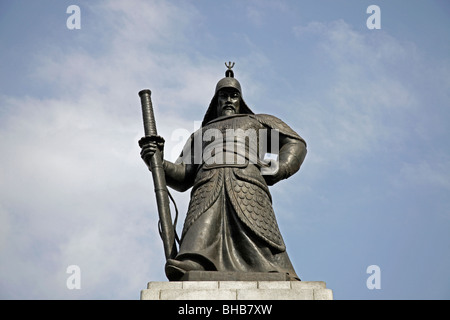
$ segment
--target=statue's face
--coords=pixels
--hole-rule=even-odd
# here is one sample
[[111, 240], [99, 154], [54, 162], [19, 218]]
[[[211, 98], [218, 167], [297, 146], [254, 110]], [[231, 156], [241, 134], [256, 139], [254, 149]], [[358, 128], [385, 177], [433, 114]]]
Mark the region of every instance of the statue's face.
[[220, 116], [231, 115], [240, 113], [240, 94], [238, 90], [233, 88], [223, 88], [218, 92], [218, 96], [217, 115]]

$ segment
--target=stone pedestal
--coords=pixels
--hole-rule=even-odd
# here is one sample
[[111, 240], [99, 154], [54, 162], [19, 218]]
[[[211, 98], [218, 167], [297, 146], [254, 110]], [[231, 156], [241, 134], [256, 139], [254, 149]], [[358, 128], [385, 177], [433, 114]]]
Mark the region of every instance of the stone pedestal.
[[245, 279], [231, 280], [222, 280], [227, 278], [226, 274], [213, 273], [207, 276], [211, 278], [207, 280], [193, 280], [201, 278], [204, 279], [204, 275], [191, 274], [185, 278], [189, 281], [157, 282], [149, 282], [147, 289], [141, 291], [141, 300], [333, 300], [332, 290], [326, 288], [325, 282], [319, 281], [288, 281], [276, 278], [281, 275], [277, 274], [269, 275], [272, 279], [261, 280], [259, 274], [246, 274]]

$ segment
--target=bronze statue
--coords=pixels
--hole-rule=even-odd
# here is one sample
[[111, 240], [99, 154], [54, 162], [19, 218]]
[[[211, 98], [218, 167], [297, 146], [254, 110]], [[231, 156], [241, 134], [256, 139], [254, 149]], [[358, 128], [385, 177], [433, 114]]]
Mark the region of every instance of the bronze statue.
[[[289, 280], [300, 280], [295, 271], [290, 260], [274, 214], [269, 186], [289, 177], [298, 171], [306, 155], [306, 143], [299, 135], [280, 119], [266, 114], [254, 114], [243, 99], [241, 85], [234, 77], [233, 64], [229, 63], [224, 77], [217, 83], [214, 95], [203, 119], [201, 128], [191, 135], [180, 156], [175, 163], [165, 160], [161, 161], [167, 186], [181, 192], [192, 188], [189, 206], [180, 240], [178, 252], [168, 254], [165, 269], [168, 279], [172, 281], [180, 280], [185, 273], [192, 271], [257, 272], [285, 274]], [[142, 158], [149, 168], [155, 152], [163, 153], [163, 140], [143, 138], [140, 142]], [[264, 160], [265, 153], [278, 153], [278, 161]]]

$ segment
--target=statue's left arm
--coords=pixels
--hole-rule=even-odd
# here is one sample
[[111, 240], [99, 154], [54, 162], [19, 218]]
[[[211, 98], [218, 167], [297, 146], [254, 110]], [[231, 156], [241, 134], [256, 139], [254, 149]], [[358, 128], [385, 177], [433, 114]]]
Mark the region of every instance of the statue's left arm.
[[278, 157], [278, 163], [279, 167], [275, 174], [269, 175], [265, 175], [264, 177], [268, 185], [272, 185], [283, 179], [287, 179], [299, 170], [301, 165], [302, 164], [307, 152], [306, 145], [304, 141], [296, 139], [280, 134], [279, 141], [280, 147]]
[[305, 140], [301, 137], [283, 121], [271, 115], [260, 114], [255, 117], [263, 124], [270, 129], [274, 129], [279, 132], [278, 141], [279, 150], [271, 150], [272, 153], [278, 153], [278, 169], [275, 173], [268, 175], [264, 175], [267, 184], [272, 185], [281, 180], [288, 178], [298, 171], [305, 158], [307, 151], [307, 146]]

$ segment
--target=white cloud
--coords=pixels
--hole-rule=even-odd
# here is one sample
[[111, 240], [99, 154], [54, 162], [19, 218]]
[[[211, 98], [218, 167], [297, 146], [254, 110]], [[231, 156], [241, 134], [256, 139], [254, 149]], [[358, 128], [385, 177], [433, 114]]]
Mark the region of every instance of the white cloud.
[[278, 11], [284, 13], [286, 13], [289, 9], [283, 1], [278, 1], [256, 0], [246, 2], [246, 15], [249, 20], [252, 23], [257, 26], [261, 26], [267, 23], [269, 17], [274, 11]]
[[[157, 215], [151, 176], [139, 156], [137, 141], [143, 133], [140, 104], [137, 92], [146, 86], [150, 86], [159, 105], [169, 105], [171, 113], [157, 108], [157, 122], [162, 134], [167, 137], [172, 129], [181, 125], [191, 130], [191, 123], [178, 117], [173, 112], [197, 104], [204, 108], [204, 96], [211, 96], [190, 80], [193, 74], [210, 87], [213, 75], [206, 65], [199, 69], [183, 54], [164, 54], [163, 46], [170, 45], [168, 38], [182, 46], [184, 29], [196, 14], [163, 2], [128, 2], [110, 1], [99, 4], [97, 18], [113, 31], [110, 44], [102, 54], [90, 53], [88, 49], [75, 49], [66, 51], [50, 46], [44, 51], [35, 53], [36, 66], [30, 78], [51, 89], [52, 98], [25, 97], [21, 98], [1, 97], [2, 109], [11, 111], [1, 119], [0, 142], [2, 151], [0, 180], [2, 235], [0, 248], [2, 256], [9, 256], [0, 263], [2, 278], [2, 297], [27, 298], [101, 298], [110, 296], [136, 299], [148, 280], [164, 280], [162, 243], [157, 232]], [[73, 263], [79, 265], [82, 272], [82, 289], [77, 291], [68, 290], [65, 285], [67, 277], [66, 268]], [[33, 290], [15, 292], [16, 288], [25, 288], [33, 281]], [[168, 90], [177, 86], [181, 89], [175, 94], [168, 94]], [[182, 197], [180, 205], [187, 205]]]
[[416, 92], [403, 82], [403, 77], [399, 77], [394, 70], [386, 67], [397, 63], [412, 63], [415, 57], [409, 57], [408, 44], [403, 44], [386, 34], [374, 36], [353, 30], [350, 25], [341, 20], [328, 23], [312, 22], [305, 26], [293, 27], [294, 33], [299, 39], [313, 34], [317, 37], [316, 49], [327, 63], [329, 77], [324, 79], [315, 90], [320, 93], [311, 95], [309, 101], [302, 103], [302, 123], [306, 123], [304, 131], [310, 134], [311, 148], [316, 148], [312, 160], [327, 166], [333, 163], [345, 167], [349, 159], [369, 154], [379, 149], [381, 145], [392, 139], [403, 139], [409, 134], [406, 127], [394, 126], [392, 122], [398, 121], [403, 113], [413, 113], [418, 111], [418, 98]]
[[[149, 174], [139, 157], [135, 129], [122, 124], [119, 118], [113, 117], [89, 104], [81, 108], [75, 103], [65, 100], [41, 100], [29, 98], [22, 100], [8, 100], [9, 107], [15, 110], [15, 114], [2, 129], [0, 142], [5, 153], [0, 162], [3, 169], [0, 186], [3, 207], [1, 220], [6, 220], [5, 228], [9, 235], [3, 239], [2, 254], [9, 255], [9, 260], [2, 261], [2, 274], [13, 274], [21, 279], [17, 285], [24, 286], [23, 282], [36, 281], [41, 291], [30, 293], [32, 298], [54, 298], [61, 294], [69, 294], [64, 286], [60, 289], [53, 276], [64, 271], [69, 264], [80, 264], [85, 275], [95, 274], [91, 277], [83, 276], [85, 283], [92, 285], [110, 278], [109, 274], [126, 277], [128, 272], [136, 276], [129, 283], [136, 285], [134, 281], [158, 272], [149, 265], [149, 257], [158, 255], [160, 244], [155, 234], [156, 217]], [[17, 264], [22, 265], [24, 269], [19, 273], [13, 271]], [[44, 285], [45, 281], [51, 281], [49, 286]], [[108, 283], [102, 283], [108, 291]], [[84, 290], [79, 293], [84, 294], [90, 291]], [[105, 277], [97, 277], [99, 272]], [[44, 273], [38, 277], [35, 273]]]
[[[345, 185], [351, 196], [366, 188], [378, 191], [366, 195], [368, 199], [385, 196], [390, 199], [394, 193], [397, 199], [407, 199], [401, 206], [406, 208], [423, 196], [423, 190], [427, 190], [429, 207], [437, 208], [433, 214], [447, 216], [448, 202], [442, 196], [448, 192], [450, 177], [448, 166], [448, 146], [445, 142], [448, 136], [448, 107], [449, 78], [448, 61], [434, 61], [423, 56], [423, 52], [413, 43], [399, 40], [384, 32], [377, 33], [357, 31], [344, 21], [335, 21], [330, 23], [312, 22], [307, 25], [294, 28], [294, 33], [300, 42], [313, 35], [316, 39], [314, 50], [320, 58], [313, 62], [320, 69], [322, 60], [325, 66], [318, 72], [328, 71], [329, 76], [314, 84], [309, 96], [301, 103], [299, 121], [303, 126], [302, 132], [310, 147], [303, 169], [302, 176], [315, 187], [321, 180], [330, 183], [330, 177], [340, 176], [341, 180], [337, 182]], [[318, 196], [327, 189], [321, 186], [305, 191], [322, 203]], [[343, 173], [347, 173], [352, 184], [348, 186]]]

